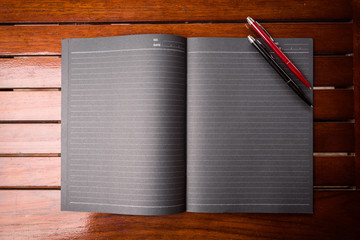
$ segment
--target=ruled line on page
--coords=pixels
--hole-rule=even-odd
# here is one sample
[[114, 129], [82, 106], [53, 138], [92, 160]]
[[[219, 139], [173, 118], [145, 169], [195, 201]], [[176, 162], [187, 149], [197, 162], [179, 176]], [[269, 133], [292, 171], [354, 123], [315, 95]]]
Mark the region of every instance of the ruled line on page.
[[70, 203], [75, 204], [81, 204], [90, 205], [94, 204], [95, 205], [112, 206], [126, 207], [137, 208], [170, 208], [184, 206], [184, 204], [170, 205], [151, 206], [137, 205], [128, 205], [114, 204], [102, 203], [98, 203], [82, 202], [70, 201]]
[[[215, 55], [211, 56], [211, 60], [208, 56], [201, 55], [202, 54], [198, 55], [188, 55], [188, 59], [205, 59], [209, 61], [214, 59], [231, 60], [237, 59], [238, 60], [244, 60], [244, 58], [243, 57], [239, 57], [231, 56], [233, 57], [225, 56], [217, 56]], [[263, 60], [263, 58], [262, 56], [258, 56], [254, 55], [256, 56], [247, 57], [246, 60]], [[296, 60], [307, 60], [309, 59], [305, 57], [301, 57], [295, 56], [291, 59]], [[221, 63], [227, 63], [226, 61], [222, 61]]]
[[[152, 103], [151, 103], [144, 105], [144, 103], [140, 103], [142, 104], [135, 104], [132, 106], [136, 107], [140, 107], [138, 108], [145, 107], [158, 107], [159, 105], [164, 107], [180, 107], [178, 106], [184, 107], [184, 105], [182, 104], [166, 104], [160, 105], [161, 104], [155, 105]], [[72, 108], [80, 107], [84, 107], [99, 106], [106, 107], [104, 106], [112, 107], [116, 106], [119, 107], [119, 105], [117, 104], [81, 104], [83, 105], [77, 104], [72, 104]]]
[[184, 199], [184, 197], [179, 198], [165, 199], [133, 199], [129, 200], [128, 198], [119, 198], [103, 197], [99, 197], [93, 196], [89, 197], [85, 196], [77, 197], [79, 196], [74, 196], [74, 194], [73, 194], [69, 197], [72, 199], [92, 199], [96, 200], [97, 199], [108, 200], [112, 200], [122, 202], [120, 201], [138, 202], [154, 202], [156, 201], [157, 203], [162, 202], [176, 202], [183, 201]]
[[[178, 176], [172, 177], [174, 176], [168, 177], [155, 177], [131, 176], [124, 177], [118, 176], [112, 176], [109, 178], [115, 178], [126, 179], [128, 178], [132, 180], [133, 182], [133, 179], [144, 180], [151, 180], [172, 179], [183, 179], [186, 177], [184, 176]], [[109, 176], [98, 175], [94, 175], [92, 172], [91, 176], [87, 175], [73, 174], [69, 175], [72, 177], [93, 177], [108, 178]]]
[[[68, 112], [75, 113], [88, 113], [105, 112], [109, 112], [109, 110], [103, 110], [103, 109], [98, 111], [94, 110], [71, 110]], [[149, 109], [151, 110], [146, 109], [147, 112], [157, 112], [155, 113], [164, 112], [168, 113], [171, 112], [183, 112], [186, 110], [165, 110], [161, 109], [159, 110], [155, 110]], [[142, 109], [135, 109], [127, 110], [115, 109], [111, 109], [111, 111], [112, 113], [117, 112], [136, 112], [138, 111], [143, 112], [146, 110]]]
[[183, 50], [167, 48], [168, 49], [162, 48], [139, 48], [137, 49], [128, 49], [106, 50], [88, 51], [77, 51], [71, 52], [71, 54], [75, 54], [92, 53], [102, 53], [117, 52], [121, 52], [138, 51], [172, 51], [185, 53], [184, 52]]
[[[183, 186], [179, 187], [174, 187], [170, 185], [169, 184], [168, 188], [154, 188], [143, 186], [145, 185], [141, 183], [137, 183], [137, 185], [141, 185], [145, 188], [135, 188], [134, 186], [128, 187], [124, 187], [118, 188], [116, 189], [123, 190], [137, 190], [142, 191], [140, 190], [147, 191], [169, 191], [173, 190], [173, 191], [177, 190], [181, 190], [185, 188]], [[88, 180], [86, 181], [81, 180], [77, 180], [73, 182], [78, 183], [99, 183], [103, 184], [114, 183], [112, 180], [111, 182], [99, 181]], [[184, 185], [183, 182], [182, 183], [172, 184], [173, 185]], [[158, 184], [153, 184], [153, 185], [157, 185], [162, 186]], [[125, 184], [129, 184], [131, 183], [127, 183]], [[90, 187], [92, 186], [87, 186]]]
[[[103, 185], [99, 186], [80, 185], [72, 185], [71, 188], [100, 188], [107, 189], [120, 190], [124, 190], [123, 188], [119, 187], [111, 187]], [[180, 190], [185, 188], [182, 185], [181, 187], [176, 187], [170, 189], [172, 190], [176, 190], [174, 191]], [[168, 189], [160, 188], [158, 189], [154, 189], [156, 190], [162, 191], [163, 190], [170, 190]], [[136, 189], [137, 191], [141, 191], [143, 189]], [[153, 189], [151, 189], [147, 191], [152, 191]], [[132, 190], [131, 188], [130, 190]]]
[[[289, 165], [285, 164], [289, 162], [283, 160], [283, 164], [274, 164], [272, 159], [271, 161], [271, 165], [270, 166], [268, 162], [271, 160], [264, 160], [262, 164], [257, 165], [251, 164], [254, 163], [250, 160], [247, 160], [248, 164], [246, 164], [238, 163], [242, 161], [233, 160], [231, 161], [235, 162], [232, 169], [236, 168], [249, 167], [256, 169], [267, 168], [271, 171], [273, 170], [272, 168], [282, 168], [288, 167], [295, 168], [304, 168], [309, 170], [310, 166], [304, 166], [301, 164], [293, 165]], [[206, 166], [207, 171], [209, 169], [214, 169], [218, 170], [224, 168], [222, 165], [210, 165]], [[204, 168], [200, 167], [202, 166], [200, 165], [190, 164], [192, 165], [188, 165], [189, 169], [189, 171], [193, 171], [193, 170], [198, 168], [203, 169], [206, 169]], [[301, 161], [294, 161], [297, 163], [301, 163]], [[91, 166], [90, 163], [89, 166]]]
[[[140, 54], [122, 55], [103, 56], [91, 56], [75, 57], [71, 56], [71, 60], [85, 59], [86, 62], [87, 61], [93, 59], [109, 59], [113, 58], [118, 59], [124, 58], [129, 59], [129, 56], [134, 57], [150, 57], [148, 56], [157, 57], [167, 57], [171, 56], [171, 58], [185, 59], [184, 58], [184, 56], [180, 55], [172, 55], [168, 53], [170, 52], [158, 53], [150, 53], [149, 51], [149, 54]], [[85, 61], [84, 60], [80, 60], [83, 61]]]
[[[183, 185], [184, 183], [184, 179], [180, 179], [183, 181], [174, 181], [174, 182], [170, 184], [163, 182], [155, 182], [151, 183], [147, 182], [133, 182], [135, 178], [136, 177], [131, 178], [129, 175], [129, 178], [133, 181], [131, 182], [127, 182], [123, 180], [121, 180], [121, 184], [124, 185], [138, 185], [146, 187], [146, 188], [140, 190], [158, 190], [156, 189], [148, 189], [147, 185], [156, 186], [160, 186], [164, 185], [169, 187], [172, 185]], [[111, 180], [110, 183], [111, 183], [116, 179], [120, 178], [121, 179], [125, 179], [128, 177], [118, 177], [112, 176], [105, 178], [104, 181], [100, 181], [102, 179], [97, 179], [98, 181], [95, 181], [95, 179], [89, 180], [85, 178], [88, 178], [92, 176], [90, 175], [82, 175], [83, 179], [77, 179], [75, 180], [72, 178], [69, 180], [79, 183], [83, 181], [84, 182], [94, 182], [103, 183], [107, 182], [105, 180]], [[162, 180], [167, 179], [165, 178], [155, 178], [153, 179], [146, 179], [148, 180]], [[120, 189], [130, 189], [132, 188], [128, 188], [124, 187]], [[74, 175], [70, 175], [70, 177], [75, 177], [74, 176]], [[121, 186], [117, 182], [117, 186]], [[172, 188], [166, 188], [168, 190]], [[81, 177], [77, 177], [75, 178], [79, 178]], [[169, 180], [171, 178], [167, 178]], [[178, 179], [180, 178], [176, 178], [176, 180]], [[139, 190], [138, 188], [136, 189]]]
[[[83, 101], [90, 102], [107, 102], [112, 100], [110, 99], [71, 99], [70, 102], [85, 102]], [[131, 102], [136, 102], [146, 100], [146, 101], [155, 100], [165, 100], [158, 97], [157, 99], [155, 98], [138, 98], [126, 101], [127, 103], [133, 101]], [[184, 102], [184, 99], [172, 99], [171, 102]]]
[[101, 74], [99, 75], [109, 74], [113, 74], [130, 73], [172, 73], [179, 74], [183, 75], [184, 73], [183, 72], [167, 71], [153, 71], [149, 70], [151, 71], [120, 71], [104, 72], [105, 73], [101, 72], [81, 73], [71, 73], [72, 76], [87, 75], [94, 75]]
[[[106, 64], [111, 63], [109, 64], [118, 63], [127, 63], [125, 64], [132, 63], [139, 64], [139, 62], [147, 62], [145, 63], [151, 62], [149, 63], [158, 62], [168, 62], [183, 63], [183, 61], [177, 60], [158, 59], [145, 60], [141, 59], [134, 60], [133, 58], [132, 60], [126, 59], [128, 60], [118, 61], [108, 61], [88, 62], [90, 61], [82, 62], [72, 62], [73, 65], [79, 65], [88, 64], [86, 65], [93, 64]], [[132, 57], [134, 56], [133, 54]]]
[[[113, 137], [114, 138], [106, 137], [107, 138], [103, 137], [96, 137], [96, 139], [104, 140], [113, 139], [111, 140], [120, 139], [130, 139], [130, 137], [115, 137], [117, 138]], [[158, 137], [131, 137], [131, 139], [158, 139]], [[89, 139], [89, 135], [88, 137], [73, 137], [70, 139], [76, 140]], [[165, 138], [169, 140], [172, 139], [172, 140], [176, 139], [182, 140], [185, 138], [183, 137], [179, 138], [167, 137]], [[98, 133], [97, 131], [96, 133]]]
[[[222, 178], [272, 178], [270, 179], [277, 178], [287, 178], [294, 179], [292, 178], [308, 179], [308, 177], [306, 176], [283, 176], [279, 175], [273, 176], [269, 175], [271, 176], [240, 176], [235, 175], [233, 176], [217, 176], [215, 177]], [[205, 177], [210, 177], [208, 176], [197, 176], [195, 175], [191, 177], [197, 177], [194, 179], [197, 179]], [[190, 175], [192, 175], [188, 173], [188, 177]], [[215, 178], [214, 176], [211, 177]]]
[[[73, 67], [72, 70], [90, 69], [122, 69], [118, 67]], [[158, 67], [158, 65], [157, 64], [153, 65], [149, 65], [147, 64], [146, 66], [142, 66], [142, 68], [151, 68]], [[135, 68], [139, 69], [139, 66], [122, 66], [122, 68], [126, 68], [126, 69], [131, 68]], [[170, 68], [179, 68], [184, 69], [184, 66], [173, 66]]]
[[[221, 63], [212, 61], [206, 62], [207, 61], [202, 61], [200, 65], [222, 65], [220, 64], [229, 65], [258, 65], [263, 66], [262, 64], [257, 61], [251, 62], [248, 61], [246, 62], [237, 63], [232, 61], [233, 62], [225, 62]], [[304, 62], [300, 64], [303, 65], [307, 65], [310, 63], [306, 62]], [[200, 64], [193, 63], [192, 66], [196, 66]], [[258, 57], [260, 58], [254, 58], [256, 59], [260, 59], [263, 57]], [[243, 60], [243, 58], [238, 58], [239, 60]], [[190, 69], [194, 68], [190, 66]], [[233, 59], [235, 58], [230, 58]], [[248, 57], [247, 60], [249, 59]], [[215, 57], [216, 59], [216, 56]]]
[[270, 205], [278, 206], [280, 205], [285, 206], [302, 205], [311, 205], [309, 204], [291, 204], [277, 203], [279, 204], [271, 203], [272, 204], [268, 203], [263, 203], [265, 204], [257, 203], [244, 203], [228, 204], [206, 204], [202, 203], [200, 204], [192, 203], [188, 203], [188, 205], [198, 205], [203, 206], [201, 205], [208, 206], [216, 206], [214, 205], [223, 206], [228, 206], [245, 205], [267, 205], [272, 206]]
[[[193, 183], [198, 184], [209, 184], [207, 183], [215, 184], [219, 184], [228, 183], [228, 181], [221, 181], [215, 180], [217, 181], [197, 181]], [[277, 182], [275, 181], [257, 182], [252, 181], [251, 183], [254, 184], [263, 184], [263, 183], [267, 184], [271, 184], [276, 183], [274, 184], [282, 183], [284, 182], [278, 181]], [[308, 181], [294, 182], [288, 182], [288, 181], [285, 183], [290, 184], [305, 184], [309, 183]], [[234, 184], [241, 183], [250, 183], [246, 181], [233, 181], [230, 183], [236, 183]], [[242, 186], [238, 188], [252, 188], [250, 189], [257, 188], [263, 188], [261, 187], [253, 187], [255, 186], [247, 187], [242, 187]], [[272, 187], [275, 188], [283, 188], [283, 186], [279, 187]], [[193, 182], [187, 182], [190, 184]], [[292, 186], [290, 187], [295, 187], [293, 186]]]
[[[121, 84], [122, 86], [131, 84], [132, 85], [140, 85], [137, 83], [132, 83], [114, 82], [107, 82], [105, 85], [102, 81], [102, 83], [71, 83], [72, 86], [81, 86], [85, 85], [89, 86], [93, 85], [92, 86], [116, 85]], [[146, 85], [151, 84], [157, 84], [157, 83], [161, 84], [165, 84], [181, 86], [185, 86], [185, 84], [181, 83], [168, 83], [158, 82], [154, 81], [156, 82], [148, 82], [142, 83]], [[85, 78], [84, 80], [86, 80]], [[119, 80], [121, 80], [120, 78]], [[176, 89], [175, 87], [174, 89]], [[107, 90], [106, 88], [105, 90]]]
[[[182, 80], [185, 78], [181, 77], [183, 78], [173, 76], [169, 77], [170, 76], [163, 77], [165, 76], [156, 76], [136, 77], [132, 76], [128, 77], [115, 77], [107, 78], [103, 77], [99, 78], [74, 78], [70, 79], [73, 81], [82, 80], [87, 80], [85, 81], [92, 80], [97, 81], [102, 80], [100, 81], [107, 80], [121, 80], [123, 81], [127, 79], [139, 79], [143, 81], [141, 82], [147, 83], [147, 82], [143, 80], [150, 79], [154, 79], [152, 78], [159, 79], [167, 79], [172, 78], [170, 79]], [[139, 84], [137, 83], [121, 83], [124, 84]], [[101, 81], [99, 84], [103, 84]], [[169, 84], [168, 82], [165, 83]], [[74, 84], [72, 83], [71, 83], [69, 84]], [[173, 83], [171, 84], [176, 84], [174, 83]]]
[[[144, 168], [143, 166], [135, 165], [129, 165], [129, 163], [133, 163], [134, 162], [130, 161], [129, 162], [125, 164], [127, 165], [121, 164], [117, 164], [111, 165], [116, 168], [119, 167], [127, 169], [125, 168]], [[107, 165], [99, 164], [90, 164], [89, 161], [85, 161], [88, 163], [78, 164], [80, 163], [70, 163], [70, 166], [75, 166], [94, 167], [102, 166], [103, 167]], [[167, 168], [184, 168], [184, 166], [183, 165], [161, 166], [156, 166], [155, 164], [156, 168], [156, 169]], [[120, 160], [118, 163], [122, 163]], [[149, 166], [145, 166], [146, 169]], [[281, 167], [280, 165], [279, 167]]]
[[[126, 194], [120, 193], [115, 193], [107, 192], [104, 194], [111, 195], [116, 195], [133, 196], [146, 196], [150, 197], [165, 196], [174, 196], [183, 195], [183, 193], [169, 193], [161, 194], [161, 193], [154, 195], [155, 194], [150, 194], [132, 193], [133, 194], [127, 193]], [[73, 193], [86, 193], [93, 194], [97, 194], [100, 192], [84, 191], [77, 191], [71, 190], [68, 192]]]
[[[154, 97], [155, 100], [156, 98], [156, 96], [184, 96], [184, 94], [166, 93], [146, 93], [140, 94], [142, 93], [133, 94], [129, 93], [125, 94], [123, 93], [120, 95], [126, 95], [130, 96], [139, 95], [141, 94], [142, 96], [147, 95], [153, 95]], [[86, 97], [103, 96], [119, 96], [119, 94], [117, 93], [105, 94], [101, 93], [103, 94], [72, 94], [72, 97], [78, 97], [76, 96], [82, 97]]]
[[[231, 51], [191, 51], [189, 52], [188, 50], [188, 55], [189, 53], [192, 54], [204, 54], [208, 53], [215, 54], [224, 54], [222, 53], [229, 54], [258, 54], [258, 52], [249, 51], [247, 52]], [[307, 51], [301, 51], [299, 52], [283, 52], [286, 53], [310, 53]]]
[[[234, 70], [232, 69], [239, 70], [243, 70], [241, 69], [250, 70], [267, 70], [270, 68], [268, 67], [263, 68], [251, 67], [218, 67], [220, 68], [212, 67], [201, 67], [195, 68], [197, 67], [192, 67], [187, 69], [194, 70], [204, 70], [209, 71], [210, 69], [213, 70]], [[309, 68], [304, 68], [303, 66], [302, 70], [306, 70]], [[201, 73], [200, 71], [199, 73]]]
[[[166, 156], [171, 157], [180, 156], [184, 156], [184, 154], [183, 153], [179, 154], [171, 153], [173, 154], [150, 154], [146, 153], [146, 155], [142, 154], [127, 154], [127, 156], [131, 157], [135, 157], [135, 156], [139, 157], [150, 156], [159, 156], [157, 157]], [[77, 156], [79, 155], [84, 156], [119, 156], [118, 154], [114, 154], [102, 153], [101, 154], [91, 153], [85, 154], [87, 153], [78, 153], [76, 154], [72, 153], [72, 155]]]

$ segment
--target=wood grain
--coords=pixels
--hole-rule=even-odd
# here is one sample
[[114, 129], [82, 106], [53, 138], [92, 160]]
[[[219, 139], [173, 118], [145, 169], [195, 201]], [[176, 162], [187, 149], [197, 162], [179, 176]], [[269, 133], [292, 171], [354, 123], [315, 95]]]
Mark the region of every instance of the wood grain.
[[[61, 121], [61, 92], [57, 91], [5, 91], [0, 93], [0, 121]], [[314, 90], [314, 118], [318, 120], [326, 119], [329, 120], [340, 120], [353, 118], [353, 91], [350, 89], [343, 89], [339, 90]]]
[[17, 88], [61, 88], [61, 59], [58, 57], [17, 57], [15, 58], [0, 58], [0, 88], [10, 89]]
[[360, 190], [360, 0], [352, 0], [353, 10], [353, 18], [354, 46], [353, 45], [354, 51], [353, 63], [354, 67], [354, 94], [355, 98], [354, 105], [355, 129], [355, 137], [356, 135], [355, 146], [356, 180], [356, 188]]
[[340, 89], [336, 90], [314, 90], [314, 119], [319, 120], [332, 120], [351, 119], [353, 118], [354, 106], [353, 102], [354, 104], [353, 89]]
[[314, 156], [314, 186], [355, 186], [355, 156]]
[[9, 91], [0, 92], [0, 120], [4, 121], [15, 120], [39, 120], [43, 121], [52, 120], [61, 120], [61, 91]]
[[[11, 154], [15, 153], [19, 154], [46, 153], [60, 153], [60, 124], [0, 124], [0, 133], [2, 137], [0, 139], [0, 154]], [[314, 122], [314, 152], [354, 152], [354, 124], [345, 122]]]
[[4, 188], [17, 187], [60, 187], [60, 157], [0, 157], [0, 187]]
[[60, 211], [60, 191], [54, 190], [33, 191], [1, 190], [0, 195], [0, 239], [25, 239], [29, 238], [38, 239], [154, 239], [249, 239], [285, 239], [289, 240], [296, 239], [302, 240], [307, 239], [357, 239], [360, 234], [360, 209], [359, 205], [360, 197], [360, 191], [334, 191], [330, 192], [314, 191], [314, 214], [210, 214], [188, 213], [160, 216], [133, 216], [96, 213], [83, 213]]
[[[51, 187], [60, 188], [60, 157], [0, 157], [0, 188], [26, 188], [43, 187], [41, 188]], [[355, 160], [353, 156], [314, 156], [314, 186], [355, 186]]]
[[333, 86], [340, 87], [349, 86], [353, 85], [353, 56], [314, 56], [314, 86]]
[[169, 0], [165, 1], [157, 0], [150, 1], [142, 0], [138, 0], [135, 5], [132, 1], [91, 1], [87, 0], [75, 1], [48, 0], [37, 2], [22, 0], [7, 0], [0, 3], [0, 22], [12, 23], [25, 22], [119, 22], [178, 21], [244, 21], [248, 15], [260, 20], [351, 20], [351, 1], [331, 0], [324, 4], [319, 0], [295, 1], [297, 0], [279, 1], [258, 1], [244, 0], [240, 1], [222, 0], [209, 0], [189, 1]]
[[60, 153], [60, 147], [61, 131], [60, 124], [0, 124], [0, 132], [1, 136], [0, 141], [0, 153], [14, 153], [18, 154], [27, 153]]
[[349, 122], [348, 123], [344, 122], [340, 123], [334, 122], [314, 122], [314, 152], [354, 152], [355, 148], [354, 124]]
[[[0, 26], [0, 45], [0, 55], [39, 55], [60, 54], [61, 46], [61, 39], [68, 38], [95, 37], [101, 37], [116, 36], [134, 34], [173, 34], [188, 37], [245, 37], [252, 32], [241, 23], [236, 24], [232, 23], [222, 24], [140, 24], [128, 25], [124, 24], [116, 25], [62, 25], [44, 26], [40, 25], [36, 26]], [[314, 52], [323, 54], [342, 53], [351, 53], [353, 50], [352, 46], [353, 42], [352, 23], [268, 23], [263, 25], [273, 37], [314, 38]]]
[[[58, 57], [16, 57], [14, 58], [0, 58], [0, 88], [8, 89], [23, 88], [61, 88], [61, 59]], [[336, 56], [314, 56], [314, 86], [336, 86], [340, 87], [353, 85], [352, 76], [353, 78], [353, 73], [352, 56]]]

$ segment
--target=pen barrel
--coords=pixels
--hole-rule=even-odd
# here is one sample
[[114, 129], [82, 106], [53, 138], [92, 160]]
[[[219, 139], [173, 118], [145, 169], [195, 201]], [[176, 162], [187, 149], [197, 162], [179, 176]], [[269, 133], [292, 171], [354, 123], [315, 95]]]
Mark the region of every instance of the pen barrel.
[[310, 106], [312, 106], [312, 104], [305, 94], [296, 84], [289, 76], [277, 63], [274, 59], [272, 59], [270, 54], [264, 49], [254, 42], [252, 44], [259, 52], [265, 59], [281, 77], [285, 82], [304, 102]]
[[301, 73], [299, 69], [290, 61], [286, 64], [291, 71], [292, 69], [292, 71], [300, 81], [304, 83], [306, 86], [310, 88], [310, 85], [305, 78]]
[[251, 25], [253, 28], [260, 36], [266, 43], [275, 53], [284, 63], [287, 63], [291, 61], [270, 38], [267, 34], [257, 23], [258, 22], [255, 22], [252, 24]]
[[288, 82], [289, 87], [291, 87], [296, 94], [306, 103], [310, 106], [312, 106], [312, 105], [311, 101], [310, 101], [302, 90], [291, 80], [292, 81]]
[[293, 80], [286, 74], [286, 73], [277, 63], [271, 56], [271, 54], [264, 49], [265, 48], [257, 44], [253, 44], [253, 45], [265, 59], [273, 68], [282, 78], [286, 83]]
[[281, 50], [273, 41], [264, 30], [260, 27], [256, 21], [251, 24], [251, 26], [260, 36], [266, 43], [274, 52], [287, 66], [303, 84], [310, 88], [310, 85], [306, 79], [300, 71], [290, 60]]

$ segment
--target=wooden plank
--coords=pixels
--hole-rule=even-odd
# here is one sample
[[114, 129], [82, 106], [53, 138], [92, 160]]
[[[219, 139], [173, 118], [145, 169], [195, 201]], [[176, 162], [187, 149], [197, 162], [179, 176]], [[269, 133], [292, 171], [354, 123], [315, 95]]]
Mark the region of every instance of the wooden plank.
[[15, 153], [19, 154], [26, 153], [60, 153], [60, 144], [61, 134], [60, 124], [0, 124], [0, 154], [5, 153]]
[[353, 89], [340, 89], [336, 90], [314, 90], [314, 118], [317, 120], [331, 120], [352, 119], [353, 117], [354, 107], [353, 103], [354, 99], [353, 94]]
[[[14, 188], [37, 187], [60, 187], [60, 157], [0, 157], [0, 188]], [[355, 161], [353, 156], [321, 156], [323, 157], [314, 156], [314, 186], [355, 186]]]
[[360, 191], [314, 191], [314, 214], [272, 214], [224, 213], [220, 214], [186, 213], [158, 216], [136, 216], [96, 213], [85, 213], [60, 211], [60, 191], [38, 190], [1, 190], [0, 195], [0, 238], [5, 239], [89, 239], [110, 239], [114, 238], [129, 239], [234, 239], [246, 239], [251, 240], [268, 239], [308, 240], [315, 239], [357, 239], [360, 234], [360, 204]]
[[0, 120], [4, 121], [15, 120], [39, 120], [43, 121], [52, 120], [61, 120], [61, 91], [20, 91], [16, 92], [10, 91], [3, 92], [0, 92]]
[[356, 181], [355, 180], [355, 160], [354, 156], [314, 156], [314, 186], [355, 186]]
[[353, 56], [314, 56], [314, 86], [335, 86], [340, 87], [349, 86], [353, 85]]
[[[136, 34], [173, 34], [188, 37], [245, 37], [252, 32], [241, 23], [235, 24], [222, 24], [140, 24], [128, 25], [124, 24], [120, 25], [84, 25], [22, 26], [0, 26], [0, 43], [0, 55], [37, 55], [60, 54], [61, 44], [61, 39], [68, 38], [95, 37], [103, 37]], [[314, 38], [314, 52], [323, 54], [340, 53], [348, 53], [352, 52], [352, 23], [268, 23], [263, 26], [275, 37], [289, 37]]]
[[61, 88], [61, 59], [58, 57], [18, 57], [16, 58], [6, 58], [0, 59], [0, 88], [6, 88], [10, 89], [15, 88]]
[[360, 190], [360, 0], [352, 0], [353, 8], [353, 14], [354, 18], [353, 22], [354, 22], [353, 26], [354, 38], [354, 55], [353, 59], [354, 71], [354, 107], [355, 129], [355, 134], [356, 138], [355, 142], [356, 174], [357, 179], [356, 180], [356, 188]]
[[[10, 89], [17, 88], [61, 88], [61, 59], [57, 57], [16, 57], [14, 58], [0, 58], [0, 88]], [[314, 86], [337, 86], [341, 87], [346, 86], [350, 86], [353, 84], [352, 77], [352, 56], [314, 56]]]
[[55, 187], [60, 187], [60, 157], [0, 157], [0, 181], [1, 187], [46, 187], [50, 186]]
[[353, 152], [354, 150], [355, 137], [354, 134], [354, 124], [345, 122], [340, 123], [336, 122], [314, 122], [314, 152]]
[[[249, 0], [235, 1], [227, 0], [189, 1], [169, 0], [165, 1], [157, 0], [152, 1], [140, 0], [135, 3], [131, 1], [124, 1], [120, 2], [112, 1], [63, 1], [59, 0], [35, 2], [23, 0], [7, 0], [0, 3], [0, 22], [10, 23], [27, 22], [111, 22], [128, 22], [161, 21], [243, 21], [249, 15], [259, 20], [342, 20], [351, 20], [351, 1], [331, 0], [324, 4], [321, 0], [303, 1], [289, 0], [285, 2], [279, 1], [261, 1], [261, 3]], [[261, 11], [258, 10], [261, 5]]]
[[[21, 154], [44, 153], [60, 153], [60, 124], [0, 124], [0, 132], [1, 136], [0, 143], [0, 154], [15, 154], [13, 153]], [[323, 122], [314, 122], [314, 152], [354, 152], [354, 124], [345, 122], [333, 122], [329, 123]]]
[[[54, 120], [56, 121], [61, 120], [61, 93], [58, 91], [4, 91], [0, 93], [0, 121], [41, 121]], [[353, 118], [353, 91], [350, 89], [344, 89], [340, 90], [314, 90], [314, 119], [323, 119], [336, 120], [349, 119]]]

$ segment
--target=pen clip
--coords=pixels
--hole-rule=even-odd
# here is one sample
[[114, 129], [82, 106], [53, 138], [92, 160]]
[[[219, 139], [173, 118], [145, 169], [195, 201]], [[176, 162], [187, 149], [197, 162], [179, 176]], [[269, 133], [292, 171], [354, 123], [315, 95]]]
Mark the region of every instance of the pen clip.
[[259, 26], [268, 36], [277, 46], [278, 44], [279, 43], [274, 41], [274, 40], [264, 27], [258, 22], [256, 20], [256, 22]]

